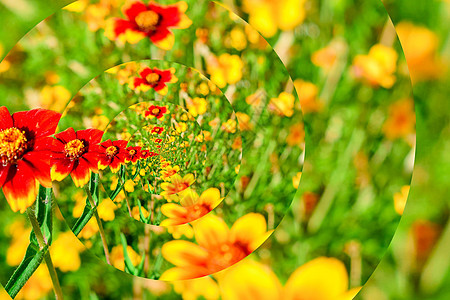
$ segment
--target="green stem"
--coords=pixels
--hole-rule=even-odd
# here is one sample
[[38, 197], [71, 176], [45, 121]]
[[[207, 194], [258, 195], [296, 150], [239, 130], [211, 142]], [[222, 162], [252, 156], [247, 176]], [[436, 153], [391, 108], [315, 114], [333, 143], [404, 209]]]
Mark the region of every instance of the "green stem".
[[[44, 257], [45, 262], [50, 275], [52, 281], [56, 299], [63, 299], [62, 289], [61, 288], [57, 274], [52, 262], [51, 257], [49, 252], [47, 252]], [[27, 208], [27, 215], [29, 219], [39, 244], [41, 250], [47, 246], [38, 221], [34, 213], [31, 208]]]

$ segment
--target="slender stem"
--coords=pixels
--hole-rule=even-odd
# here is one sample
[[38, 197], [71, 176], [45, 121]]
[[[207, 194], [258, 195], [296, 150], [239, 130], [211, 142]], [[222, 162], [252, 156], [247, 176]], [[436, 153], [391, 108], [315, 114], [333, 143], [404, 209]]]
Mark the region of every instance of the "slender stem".
[[[62, 289], [61, 288], [57, 274], [52, 262], [51, 257], [49, 251], [45, 255], [44, 259], [52, 281], [56, 299], [63, 299]], [[33, 208], [27, 208], [27, 215], [32, 225], [33, 230], [36, 236], [40, 249], [43, 249], [47, 245], [43, 235], [38, 221], [32, 209]]]
[[93, 210], [94, 210], [94, 215], [96, 219], [99, 229], [99, 231], [101, 238], [105, 254], [106, 262], [111, 265], [110, 261], [110, 257], [108, 247], [106, 240], [106, 237], [100, 218], [96, 209], [96, 205], [94, 201], [90, 192], [89, 188], [86, 185], [86, 190], [90, 204], [91, 205]]

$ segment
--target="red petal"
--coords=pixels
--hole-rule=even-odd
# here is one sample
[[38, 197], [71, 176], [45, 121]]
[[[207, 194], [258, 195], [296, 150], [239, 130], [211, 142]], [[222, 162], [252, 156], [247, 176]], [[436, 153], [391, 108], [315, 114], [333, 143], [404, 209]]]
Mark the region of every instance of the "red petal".
[[85, 130], [80, 130], [76, 132], [76, 135], [78, 139], [83, 140], [89, 143], [94, 145], [100, 143], [102, 137], [104, 133], [103, 131], [96, 129], [87, 129]]
[[0, 187], [3, 186], [3, 185], [7, 178], [11, 165], [9, 164], [5, 166], [4, 167], [1, 163], [0, 165]]
[[16, 212], [20, 210], [21, 213], [25, 212], [26, 208], [30, 207], [34, 203], [37, 193], [37, 187], [35, 178], [32, 170], [28, 167], [26, 163], [22, 161], [19, 161], [16, 167], [12, 167], [9, 172], [7, 181], [3, 184], [3, 191], [6, 198], [13, 211]]
[[134, 88], [135, 88], [143, 84], [148, 85], [148, 83], [144, 80], [146, 79], [136, 77], [134, 80], [133, 85], [134, 83]]
[[102, 146], [105, 148], [107, 148], [113, 145], [114, 144], [110, 139], [100, 144]]
[[147, 77], [149, 74], [154, 73], [152, 69], [149, 68], [145, 68], [144, 70], [140, 72], [140, 76], [143, 78]]
[[114, 28], [114, 32], [116, 36], [116, 37], [123, 34], [128, 30], [130, 29], [134, 29], [134, 24], [126, 20], [120, 19], [116, 19], [115, 21]]
[[35, 109], [27, 111], [13, 113], [12, 117], [14, 122], [14, 126], [21, 129], [28, 129], [28, 131], [34, 133], [33, 137], [36, 138], [52, 135], [54, 134], [59, 121], [61, 117], [61, 114], [50, 110], [42, 109]]
[[36, 178], [44, 187], [49, 188], [52, 186], [51, 180], [50, 165], [50, 152], [31, 151], [24, 155], [23, 159], [33, 171]]
[[161, 17], [162, 19], [159, 24], [161, 26], [167, 28], [167, 27], [176, 26], [180, 21], [180, 16], [181, 14], [177, 6], [173, 6], [161, 7], [155, 6], [155, 10], [154, 11], [158, 13]]
[[59, 140], [64, 144], [68, 143], [68, 142], [77, 138], [76, 134], [73, 128], [68, 128], [66, 130], [55, 135], [55, 137]]
[[151, 40], [156, 43], [157, 42], [162, 40], [166, 38], [171, 32], [166, 28], [159, 28], [158, 30], [153, 33], [150, 37]]
[[89, 153], [85, 153], [80, 160], [84, 159], [88, 165], [89, 167], [93, 172], [98, 173], [98, 167], [99, 157], [98, 153], [92, 152], [87, 152]]
[[143, 2], [137, 1], [127, 6], [129, 7], [124, 7], [123, 12], [125, 16], [127, 16], [128, 19], [134, 21], [135, 18], [142, 12], [147, 10], [147, 7]]
[[13, 127], [13, 120], [8, 110], [5, 106], [1, 106], [3, 107], [0, 107], [0, 130], [2, 130], [8, 128]]
[[74, 167], [74, 161], [71, 160], [66, 158], [56, 160], [52, 158], [51, 163], [52, 167], [51, 172], [51, 176], [52, 180], [62, 181], [65, 178], [71, 173]]
[[81, 158], [77, 162], [74, 167], [74, 168], [71, 173], [71, 176], [74, 182], [74, 183], [77, 187], [81, 187], [88, 183], [90, 175], [90, 170], [89, 165], [87, 161]]
[[128, 143], [128, 141], [122, 140], [116, 140], [118, 141], [114, 141], [113, 144], [114, 145], [122, 149], [126, 147]]

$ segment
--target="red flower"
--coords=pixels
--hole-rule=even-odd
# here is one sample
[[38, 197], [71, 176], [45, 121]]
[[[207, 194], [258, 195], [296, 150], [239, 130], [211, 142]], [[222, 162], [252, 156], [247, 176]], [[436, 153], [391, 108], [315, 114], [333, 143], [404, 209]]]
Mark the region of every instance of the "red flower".
[[174, 41], [174, 34], [168, 29], [172, 28], [177, 29], [184, 29], [189, 27], [193, 22], [184, 14], [188, 6], [183, 0], [173, 5], [158, 5], [152, 2], [147, 5], [140, 1], [133, 1], [123, 7], [122, 11], [127, 19], [121, 19], [117, 18], [112, 20], [111, 26], [107, 30], [107, 36], [113, 39], [120, 39], [132, 43], [136, 43], [147, 36], [157, 47], [165, 50], [169, 50], [173, 47]]
[[123, 140], [119, 140], [115, 141], [108, 140], [100, 144], [99, 152], [100, 150], [99, 162], [99, 169], [104, 170], [109, 166], [112, 172], [115, 173], [119, 171], [120, 165], [125, 162], [125, 157], [128, 152], [125, 149], [128, 143], [128, 142]]
[[153, 157], [159, 155], [158, 153], [150, 152], [149, 155], [151, 157]]
[[167, 113], [167, 108], [163, 106], [162, 107], [160, 106], [151, 105], [147, 111], [146, 110], [145, 115], [146, 117], [150, 115], [155, 117], [158, 119], [162, 118], [165, 113]]
[[91, 172], [98, 173], [99, 154], [100, 146], [97, 144], [100, 142], [103, 135], [103, 131], [96, 129], [88, 129], [75, 132], [73, 128], [68, 128], [68, 129], [55, 135], [56, 139], [54, 143], [51, 161], [52, 169], [52, 179], [59, 181], [61, 181], [70, 174], [76, 186], [81, 187], [88, 183]]
[[161, 143], [162, 141], [162, 139], [158, 138], [159, 139], [155, 139], [154, 142], [157, 143]]
[[0, 186], [11, 208], [15, 212], [19, 211], [22, 213], [35, 202], [37, 194], [37, 183], [48, 188], [52, 187], [50, 172], [50, 150], [54, 139], [48, 136], [55, 134], [54, 133], [62, 114], [48, 110], [40, 109], [35, 109], [27, 111], [17, 112], [11, 115], [5, 106], [0, 107]]
[[168, 91], [168, 87], [167, 87], [166, 83], [174, 83], [178, 81], [177, 77], [175, 77], [174, 73], [176, 69], [160, 70], [156, 68], [152, 69], [150, 68], [146, 68], [140, 72], [140, 77], [134, 78], [132, 87], [135, 89], [140, 87], [140, 89], [144, 92], [151, 88], [152, 88], [157, 92], [162, 95], [166, 95]]
[[140, 157], [141, 159], [145, 159], [149, 157], [150, 157], [152, 152], [151, 152], [148, 150], [141, 150]]
[[164, 130], [164, 128], [162, 127], [154, 127], [151, 132], [154, 133], [161, 134]]
[[130, 147], [126, 148], [127, 153], [125, 155], [125, 162], [129, 162], [136, 163], [139, 158], [140, 160], [141, 154], [141, 147], [137, 147], [139, 146], [135, 147]]

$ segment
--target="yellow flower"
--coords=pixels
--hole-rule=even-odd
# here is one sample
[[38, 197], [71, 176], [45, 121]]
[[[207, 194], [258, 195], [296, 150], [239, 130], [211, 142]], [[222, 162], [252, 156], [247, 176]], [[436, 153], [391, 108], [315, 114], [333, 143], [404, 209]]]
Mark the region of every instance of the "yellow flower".
[[443, 63], [437, 53], [439, 44], [438, 36], [430, 30], [424, 27], [415, 25], [408, 22], [400, 22], [396, 28], [405, 56], [411, 77], [413, 83], [424, 80], [435, 79], [443, 74]]
[[79, 253], [83, 251], [85, 248], [72, 232], [64, 232], [59, 234], [56, 240], [52, 244], [50, 248], [51, 255], [53, 263], [55, 267], [60, 269], [62, 272], [75, 271], [79, 269], [81, 262], [80, 258]]
[[[139, 221], [141, 220], [140, 217], [140, 211], [138, 206], [134, 206], [131, 212], [133, 218]], [[141, 207], [141, 210], [144, 217], [147, 218], [151, 215], [150, 214], [144, 207]]]
[[133, 180], [129, 179], [125, 182], [124, 187], [125, 191], [130, 192], [128, 193], [134, 192], [135, 189], [134, 188], [136, 184]]
[[54, 110], [60, 112], [64, 110], [71, 98], [71, 94], [65, 87], [57, 85], [58, 86], [49, 86], [45, 85], [42, 89], [40, 93], [40, 101], [43, 108]]
[[186, 105], [189, 112], [193, 117], [196, 117], [203, 114], [207, 111], [207, 101], [203, 98], [195, 97], [195, 98], [189, 101], [189, 99], [186, 104]]
[[180, 169], [179, 166], [175, 166], [173, 167], [169, 165], [170, 166], [168, 166], [161, 170], [161, 176], [163, 180], [169, 180], [171, 176], [172, 176], [179, 172]]
[[398, 101], [389, 106], [389, 115], [382, 128], [383, 132], [387, 138], [392, 140], [400, 137], [406, 138], [409, 134], [413, 134], [415, 131], [415, 124], [416, 120], [414, 108], [414, 104], [413, 99], [407, 98]]
[[218, 59], [215, 58], [210, 60], [208, 64], [208, 72], [211, 76], [211, 81], [215, 84], [220, 88], [224, 88], [228, 84], [234, 84], [242, 79], [242, 70], [244, 65], [241, 59], [238, 55], [231, 55], [227, 53], [220, 55]]
[[25, 227], [25, 223], [23, 219], [19, 219], [8, 226], [8, 235], [12, 237], [12, 239], [6, 253], [6, 261], [8, 265], [12, 266], [16, 266], [20, 264], [24, 256], [25, 256], [26, 250], [29, 244], [29, 236], [32, 229]]
[[109, 124], [109, 120], [106, 116], [102, 115], [97, 115], [92, 118], [92, 127], [96, 129], [105, 130], [108, 124]]
[[234, 133], [236, 132], [236, 128], [237, 124], [236, 120], [234, 120], [230, 119], [226, 121], [228, 122], [223, 123], [221, 127], [222, 129], [223, 130], [230, 133]]
[[260, 92], [258, 92], [253, 94], [252, 94], [246, 97], [246, 103], [253, 106], [259, 106], [260, 102], [261, 104], [262, 96]]
[[235, 138], [232, 145], [231, 146], [233, 150], [241, 149], [242, 147], [242, 141], [241, 136], [239, 136]]
[[170, 182], [165, 182], [161, 183], [161, 188], [164, 190], [161, 193], [162, 196], [169, 196], [180, 192], [183, 191], [192, 185], [195, 181], [194, 175], [192, 174], [188, 174], [186, 175], [182, 178], [178, 173], [170, 177]]
[[231, 42], [231, 46], [239, 51], [240, 51], [244, 50], [247, 46], [247, 42], [246, 35], [242, 29], [238, 27], [236, 27], [232, 29], [230, 33]]
[[265, 218], [260, 214], [254, 213], [250, 213], [238, 219], [230, 229], [222, 219], [216, 216], [209, 214], [191, 223], [194, 229], [195, 238], [198, 244], [183, 240], [176, 240], [165, 243], [162, 248], [162, 254], [164, 258], [176, 266], [164, 272], [160, 279], [169, 281], [191, 279], [208, 275], [226, 268], [245, 258], [264, 242], [270, 235], [273, 231], [267, 231], [267, 226]]
[[252, 125], [250, 122], [250, 116], [247, 115], [247, 114], [240, 112], [236, 112], [236, 116], [238, 120], [240, 130], [243, 131], [247, 130], [251, 130], [253, 126]]
[[91, 218], [84, 228], [82, 230], [78, 235], [79, 238], [82, 238], [87, 240], [89, 239], [96, 234], [99, 230], [99, 228], [95, 218]]
[[279, 29], [285, 31], [292, 30], [303, 22], [305, 18], [305, 8], [304, 8], [306, 0], [280, 0], [276, 1], [270, 0], [244, 0], [243, 5], [243, 10], [249, 14], [249, 24], [259, 31], [264, 36], [269, 38], [275, 35]]
[[409, 193], [410, 187], [411, 186], [407, 185], [402, 187], [400, 192], [395, 193], [393, 197], [394, 201], [394, 205], [396, 212], [400, 215], [402, 215], [406, 204]]
[[220, 291], [218, 286], [216, 282], [210, 277], [203, 277], [189, 280], [177, 281], [172, 282], [175, 292], [181, 295], [183, 300], [195, 300], [201, 297], [208, 300], [214, 300], [220, 298]]
[[302, 113], [306, 114], [307, 113], [320, 111], [323, 105], [318, 98], [318, 87], [314, 84], [310, 82], [304, 81], [300, 79], [294, 80], [294, 85], [298, 95], [301, 107]]
[[337, 49], [331, 44], [327, 46], [316, 51], [312, 54], [311, 59], [312, 63], [317, 66], [320, 67], [326, 71], [329, 71], [334, 65], [336, 61], [337, 57]]
[[[201, 82], [197, 88], [197, 91], [198, 93], [204, 95], [202, 96], [207, 96], [209, 93], [210, 92], [208, 84], [206, 82], [202, 82], [202, 84]], [[187, 117], [186, 115], [185, 117]]]
[[[120, 270], [124, 271], [125, 269], [125, 264], [124, 259], [125, 261], [124, 255], [123, 248], [122, 244], [117, 246], [113, 247], [110, 253], [110, 259], [113, 266]], [[136, 266], [140, 263], [141, 259], [140, 255], [134, 251], [132, 247], [128, 245], [127, 248], [127, 253], [133, 265]]]
[[292, 94], [284, 92], [282, 92], [279, 96], [278, 98], [272, 98], [269, 103], [268, 108], [269, 110], [274, 112], [282, 116], [284, 115], [285, 116], [290, 117], [293, 115], [294, 111], [294, 104], [295, 98]]
[[343, 263], [335, 258], [319, 257], [299, 267], [290, 277], [284, 287], [280, 283], [276, 275], [266, 266], [260, 263], [249, 260], [245, 260], [228, 269], [216, 274], [222, 293], [222, 299], [229, 300], [246, 299], [246, 295], [252, 295], [251, 297], [255, 299], [268, 300], [290, 300], [303, 299], [326, 300], [351, 300], [359, 292], [360, 288], [355, 288], [348, 291], [348, 277], [346, 269]]
[[181, 239], [182, 236], [184, 236], [189, 239], [192, 239], [194, 235], [194, 232], [192, 227], [188, 224], [180, 224], [182, 225], [171, 226], [167, 226], [168, 232], [172, 235], [174, 239]]
[[394, 73], [396, 70], [396, 66], [398, 55], [394, 49], [377, 43], [376, 45], [372, 46], [368, 54], [369, 55], [358, 55], [354, 58], [352, 68], [353, 75], [357, 78], [362, 80], [370, 85], [375, 87], [380, 86], [387, 88], [392, 87], [396, 80]]
[[183, 122], [177, 122], [179, 123], [175, 123], [175, 128], [177, 132], [181, 133], [186, 131], [187, 129], [187, 124]]
[[299, 172], [292, 178], [293, 186], [295, 189], [299, 189], [298, 188], [301, 178], [302, 172]]
[[117, 207], [114, 203], [114, 202], [109, 199], [103, 199], [98, 206], [97, 210], [100, 218], [105, 221], [111, 221], [115, 219], [115, 215], [114, 211], [118, 208]]
[[305, 141], [305, 137], [304, 124], [302, 123], [298, 123], [293, 125], [289, 128], [289, 134], [286, 140], [288, 145], [291, 146], [298, 146], [304, 143]]
[[200, 196], [190, 189], [185, 190], [180, 197], [180, 205], [173, 203], [162, 204], [161, 211], [169, 219], [166, 219], [161, 222], [161, 226], [169, 226], [185, 224], [197, 220], [211, 211], [221, 202], [220, 191], [216, 188], [210, 188], [205, 191]]

